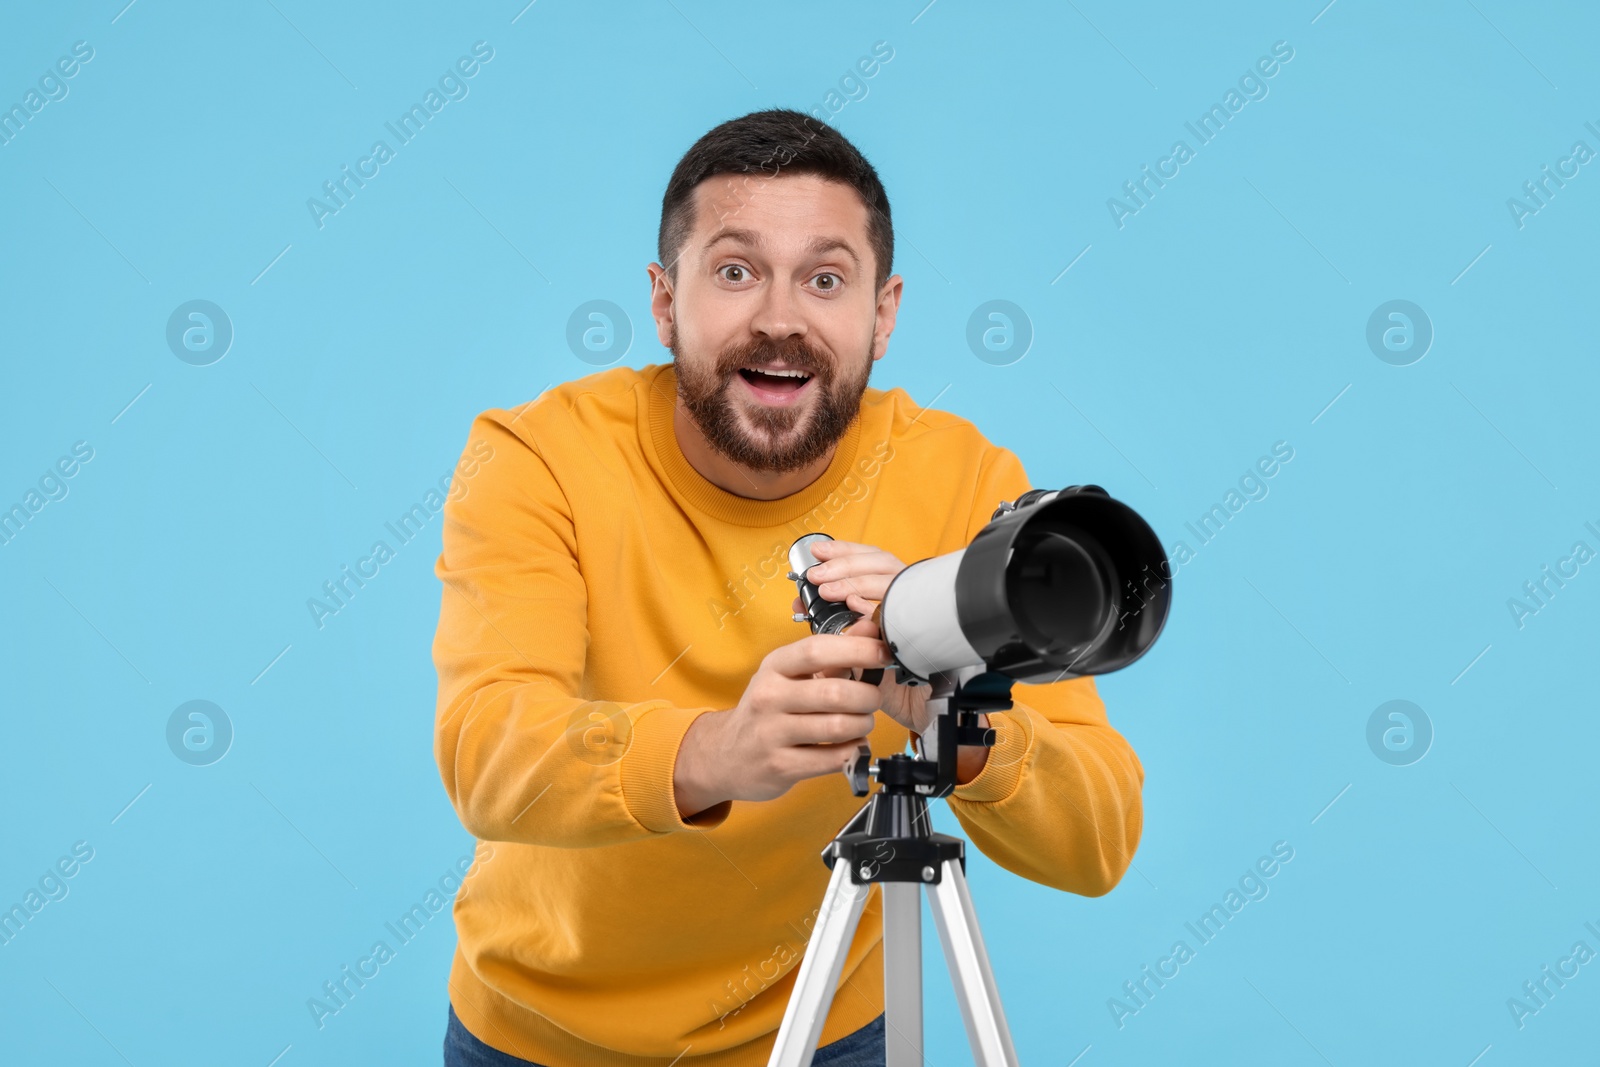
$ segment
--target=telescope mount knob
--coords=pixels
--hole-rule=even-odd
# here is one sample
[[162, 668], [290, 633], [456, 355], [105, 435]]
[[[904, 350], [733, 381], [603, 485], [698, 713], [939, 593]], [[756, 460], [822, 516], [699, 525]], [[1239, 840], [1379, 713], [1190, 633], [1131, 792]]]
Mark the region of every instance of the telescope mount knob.
[[868, 746], [859, 746], [857, 754], [846, 763], [843, 769], [854, 796], [863, 797], [868, 795], [871, 772], [872, 753]]

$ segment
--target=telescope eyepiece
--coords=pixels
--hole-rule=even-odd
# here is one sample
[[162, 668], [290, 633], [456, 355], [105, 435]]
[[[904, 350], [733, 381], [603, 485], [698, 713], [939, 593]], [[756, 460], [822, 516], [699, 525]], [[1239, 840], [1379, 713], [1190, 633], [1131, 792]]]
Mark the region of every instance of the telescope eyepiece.
[[833, 540], [829, 535], [822, 533], [811, 533], [798, 538], [791, 546], [788, 555], [789, 570], [788, 578], [796, 583], [798, 593], [802, 602], [803, 616], [796, 616], [796, 621], [808, 621], [813, 633], [839, 633], [860, 618], [860, 614], [848, 608], [841, 602], [829, 601], [822, 597], [817, 585], [806, 577], [808, 570], [821, 562], [811, 553], [811, 546], [819, 541]]

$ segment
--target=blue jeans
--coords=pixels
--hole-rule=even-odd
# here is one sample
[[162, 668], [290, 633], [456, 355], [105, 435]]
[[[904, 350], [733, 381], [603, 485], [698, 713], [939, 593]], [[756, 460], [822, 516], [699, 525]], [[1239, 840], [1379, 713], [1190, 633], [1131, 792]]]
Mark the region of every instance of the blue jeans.
[[[885, 1060], [885, 1019], [881, 1015], [861, 1029], [819, 1049], [813, 1060], [813, 1067], [883, 1067]], [[444, 1043], [444, 1067], [540, 1067], [534, 1063], [504, 1053], [481, 1041], [468, 1031], [450, 1006], [449, 1010], [447, 1032]]]

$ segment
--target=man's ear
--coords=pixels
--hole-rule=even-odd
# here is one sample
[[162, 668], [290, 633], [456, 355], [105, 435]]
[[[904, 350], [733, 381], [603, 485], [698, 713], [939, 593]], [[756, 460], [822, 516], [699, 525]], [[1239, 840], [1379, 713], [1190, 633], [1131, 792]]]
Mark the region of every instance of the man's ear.
[[675, 308], [672, 281], [666, 270], [657, 263], [653, 262], [646, 267], [651, 281], [651, 297], [650, 304], [652, 316], [656, 324], [658, 339], [663, 347], [670, 347], [673, 335], [675, 318]]
[[886, 351], [890, 336], [895, 326], [898, 309], [903, 291], [903, 277], [896, 273], [886, 280], [878, 295], [873, 343], [873, 360], [881, 359]]

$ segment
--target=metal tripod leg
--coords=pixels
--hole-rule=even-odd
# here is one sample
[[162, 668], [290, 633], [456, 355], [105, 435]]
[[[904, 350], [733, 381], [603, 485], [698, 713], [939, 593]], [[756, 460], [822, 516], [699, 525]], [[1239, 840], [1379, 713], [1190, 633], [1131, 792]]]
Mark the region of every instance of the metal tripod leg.
[[811, 937], [806, 948], [769, 1062], [769, 1067], [810, 1067], [842, 969], [847, 952], [872, 886], [853, 884], [847, 862], [838, 861], [833, 864], [833, 872]]
[[981, 1067], [1017, 1067], [1017, 1059], [961, 865], [956, 859], [943, 862], [940, 883], [926, 887], [975, 1061]]
[[921, 888], [916, 882], [884, 882], [882, 886], [883, 897], [884, 967], [886, 1039], [886, 1067], [922, 1067], [923, 1029], [921, 930]]

